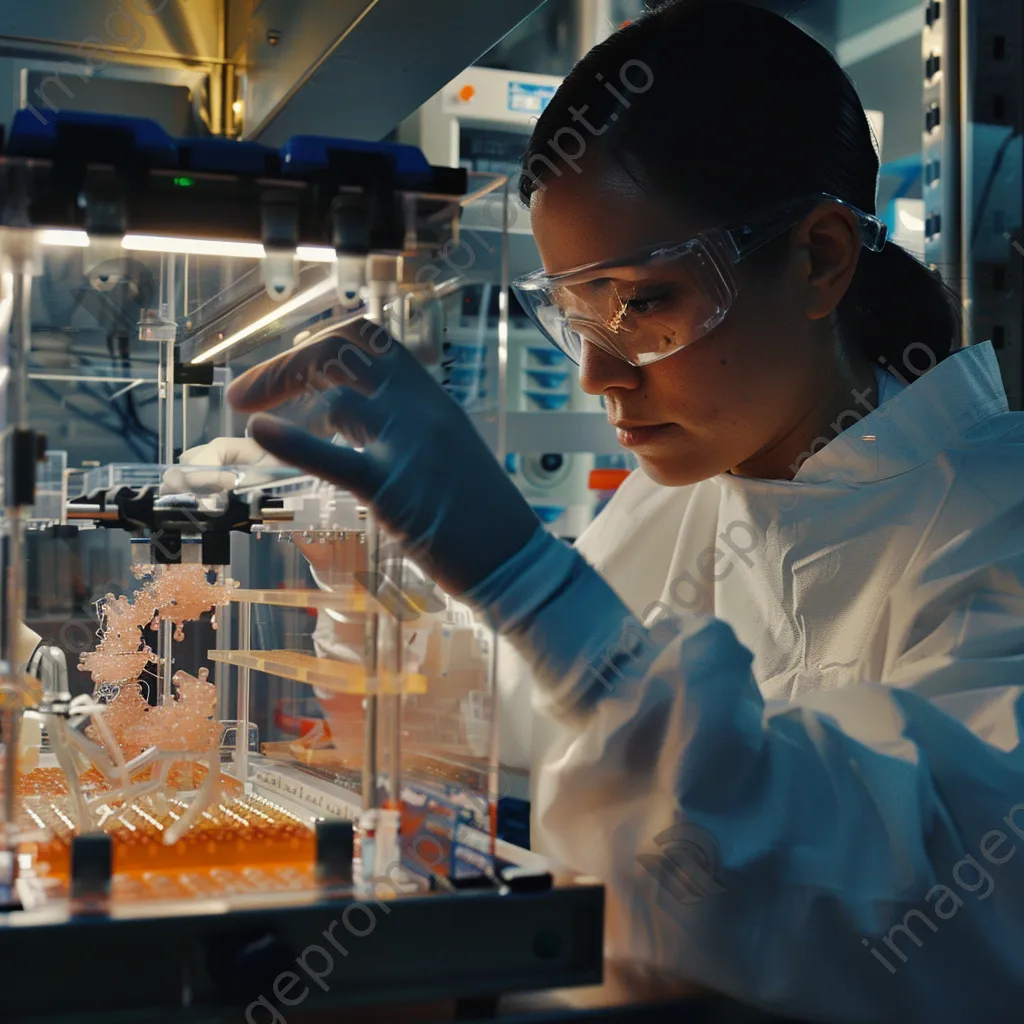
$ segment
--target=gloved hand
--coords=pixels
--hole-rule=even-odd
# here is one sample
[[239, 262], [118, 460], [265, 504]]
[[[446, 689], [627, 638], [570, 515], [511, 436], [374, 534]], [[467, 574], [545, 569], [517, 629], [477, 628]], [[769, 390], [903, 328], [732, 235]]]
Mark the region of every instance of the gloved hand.
[[409, 554], [452, 595], [461, 595], [486, 579], [531, 543], [555, 543], [475, 430], [465, 413], [403, 346], [377, 325], [362, 319], [339, 329], [333, 336], [293, 350], [252, 369], [231, 384], [227, 398], [238, 411], [258, 412], [311, 392], [326, 411], [329, 422], [355, 447], [337, 446], [270, 415], [255, 416], [249, 425], [253, 438], [273, 455], [350, 491], [373, 508], [376, 517], [391, 536], [407, 545]]
[[[161, 485], [161, 494], [191, 493], [200, 494], [221, 493], [240, 485], [253, 486], [269, 483], [273, 478], [273, 473], [261, 473], [259, 468], [268, 469], [278, 468], [282, 464], [251, 438], [218, 437], [211, 442], [188, 449], [181, 454], [178, 465], [166, 470]], [[240, 466], [251, 467], [243, 475], [231, 470], [218, 471], [215, 467]]]

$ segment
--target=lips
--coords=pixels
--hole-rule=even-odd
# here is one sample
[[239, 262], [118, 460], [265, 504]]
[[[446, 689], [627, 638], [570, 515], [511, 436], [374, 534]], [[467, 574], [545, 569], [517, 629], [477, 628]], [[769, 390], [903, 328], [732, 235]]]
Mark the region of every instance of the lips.
[[618, 441], [623, 446], [628, 448], [641, 447], [660, 439], [671, 430], [673, 425], [667, 424], [645, 425], [615, 424]]

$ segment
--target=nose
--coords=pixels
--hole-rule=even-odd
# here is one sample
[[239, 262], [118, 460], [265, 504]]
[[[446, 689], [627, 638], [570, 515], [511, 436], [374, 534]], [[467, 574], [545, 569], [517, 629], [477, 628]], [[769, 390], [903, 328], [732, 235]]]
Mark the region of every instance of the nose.
[[585, 393], [592, 395], [601, 395], [613, 388], [632, 390], [639, 387], [641, 374], [639, 369], [601, 349], [588, 340], [584, 339], [581, 348], [579, 368], [579, 380], [581, 388]]

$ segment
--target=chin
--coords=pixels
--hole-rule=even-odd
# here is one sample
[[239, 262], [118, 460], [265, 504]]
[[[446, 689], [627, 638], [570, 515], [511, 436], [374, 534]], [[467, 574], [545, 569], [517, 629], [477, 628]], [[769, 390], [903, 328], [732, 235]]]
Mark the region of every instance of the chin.
[[705, 465], [699, 465], [694, 461], [675, 456], [655, 457], [636, 454], [641, 469], [647, 477], [660, 486], [669, 487], [679, 487], [688, 486], [717, 475], [724, 471]]

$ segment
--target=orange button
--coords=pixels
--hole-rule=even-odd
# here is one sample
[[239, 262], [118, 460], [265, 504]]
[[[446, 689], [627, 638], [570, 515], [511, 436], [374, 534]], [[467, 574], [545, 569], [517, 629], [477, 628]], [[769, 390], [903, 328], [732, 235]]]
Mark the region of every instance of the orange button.
[[470, 101], [475, 96], [476, 92], [475, 86], [471, 84], [466, 84], [459, 90], [458, 95], [459, 100], [466, 102]]
[[590, 490], [609, 491], [614, 491], [623, 483], [630, 474], [630, 470], [608, 469], [595, 469], [590, 471], [588, 486]]

